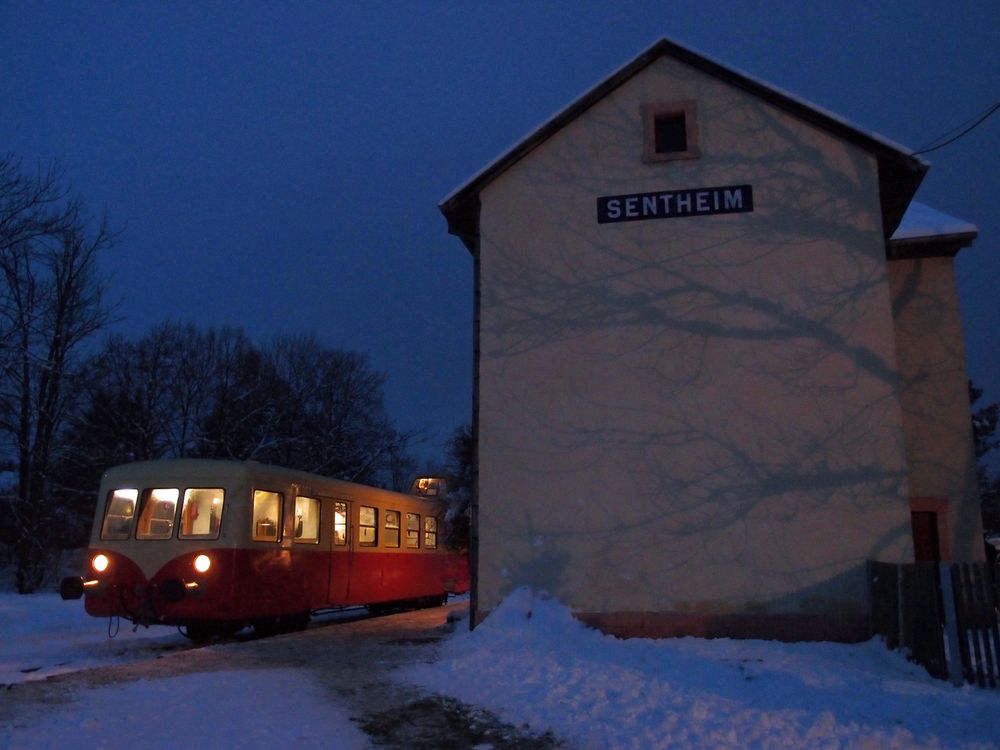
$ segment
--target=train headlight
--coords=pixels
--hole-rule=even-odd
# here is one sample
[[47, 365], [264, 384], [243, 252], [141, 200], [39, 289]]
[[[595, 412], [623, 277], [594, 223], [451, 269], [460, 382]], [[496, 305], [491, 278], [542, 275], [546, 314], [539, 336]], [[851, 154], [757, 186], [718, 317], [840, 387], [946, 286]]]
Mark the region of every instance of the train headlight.
[[105, 571], [109, 565], [109, 558], [103, 554], [97, 554], [92, 558], [91, 565], [94, 571], [100, 573]]
[[208, 555], [200, 554], [194, 559], [194, 568], [200, 573], [205, 573], [211, 567], [211, 560]]

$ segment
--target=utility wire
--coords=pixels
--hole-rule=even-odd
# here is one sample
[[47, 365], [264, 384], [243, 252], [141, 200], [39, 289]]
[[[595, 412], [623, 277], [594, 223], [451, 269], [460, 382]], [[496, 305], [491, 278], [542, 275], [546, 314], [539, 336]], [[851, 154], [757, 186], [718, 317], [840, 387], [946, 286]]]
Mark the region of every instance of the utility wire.
[[[983, 113], [969, 126], [949, 139], [937, 145], [929, 146], [921, 149], [912, 153], [912, 155], [918, 155], [935, 151], [953, 143], [976, 128], [993, 114], [1000, 108], [1000, 102], [997, 102]], [[954, 129], [928, 142], [931, 144], [943, 137], [954, 131]]]
[[937, 137], [932, 139], [919, 148], [927, 148], [942, 140], [951, 136], [974, 122], [978, 118], [984, 114], [987, 114], [988, 108], [986, 110], [971, 116], [965, 120], [959, 123], [951, 129], [941, 134]]

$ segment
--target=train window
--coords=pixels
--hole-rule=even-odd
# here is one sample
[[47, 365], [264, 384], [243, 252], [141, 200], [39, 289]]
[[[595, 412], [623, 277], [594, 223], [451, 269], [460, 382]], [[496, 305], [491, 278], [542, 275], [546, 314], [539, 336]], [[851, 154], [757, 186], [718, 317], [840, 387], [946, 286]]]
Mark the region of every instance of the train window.
[[424, 519], [424, 547], [431, 549], [437, 549], [437, 518], [430, 516], [426, 516]]
[[141, 507], [139, 514], [136, 539], [168, 539], [172, 538], [179, 492], [178, 488], [151, 488], [143, 491]]
[[104, 519], [100, 537], [104, 540], [122, 540], [130, 537], [138, 493], [138, 489], [118, 489], [109, 492]]
[[320, 507], [321, 509], [320, 499], [304, 496], [297, 496], [295, 503], [295, 524], [294, 541], [300, 543], [318, 543], [319, 537]]
[[279, 540], [282, 520], [281, 515], [283, 497], [280, 493], [262, 490], [254, 490], [253, 497], [252, 540], [257, 541], [273, 542]]
[[385, 514], [385, 535], [384, 546], [389, 547], [400, 547], [400, 511], [387, 510]]
[[342, 546], [346, 545], [347, 539], [347, 503], [338, 501], [334, 503], [334, 536], [333, 543], [337, 546]]
[[419, 514], [411, 513], [406, 513], [406, 548], [419, 548], [420, 528], [420, 518]]
[[220, 488], [200, 488], [185, 490], [181, 513], [181, 525], [178, 538], [185, 539], [189, 538], [200, 539], [217, 539], [219, 535], [220, 524], [224, 501], [224, 490]]
[[366, 506], [361, 506], [359, 514], [359, 537], [358, 542], [360, 546], [375, 546], [377, 543], [377, 508]]

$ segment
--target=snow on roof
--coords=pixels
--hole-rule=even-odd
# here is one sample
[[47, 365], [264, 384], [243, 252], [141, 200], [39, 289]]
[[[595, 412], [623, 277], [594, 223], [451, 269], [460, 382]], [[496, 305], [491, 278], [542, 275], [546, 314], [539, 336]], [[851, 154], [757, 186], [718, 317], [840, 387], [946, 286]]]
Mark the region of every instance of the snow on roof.
[[891, 238], [892, 241], [899, 241], [935, 237], [947, 237], [959, 235], [974, 235], [978, 233], [978, 228], [972, 224], [939, 211], [919, 202], [911, 202], [902, 219], [898, 228]]
[[689, 46], [662, 38], [631, 60], [572, 100], [568, 105], [543, 121], [523, 137], [492, 159], [481, 169], [450, 192], [438, 205], [445, 207], [460, 195], [492, 172], [499, 171], [506, 160], [517, 160], [519, 149], [537, 139], [544, 140], [549, 129], [556, 130], [575, 116], [574, 111], [582, 104], [589, 106], [604, 96], [605, 88], [613, 89], [659, 57], [669, 55], [698, 67], [715, 69], [716, 74], [725, 73], [730, 80], [771, 94], [783, 103], [812, 113], [828, 125], [838, 126], [858, 137], [911, 160], [926, 172], [928, 163], [913, 154], [912, 150], [873, 131], [867, 130], [832, 112], [805, 99], [700, 52]]

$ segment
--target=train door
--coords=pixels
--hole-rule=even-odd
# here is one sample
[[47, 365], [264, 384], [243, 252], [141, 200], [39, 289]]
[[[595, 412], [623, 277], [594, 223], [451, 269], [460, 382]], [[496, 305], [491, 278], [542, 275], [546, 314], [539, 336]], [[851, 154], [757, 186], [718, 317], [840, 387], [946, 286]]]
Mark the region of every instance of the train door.
[[351, 593], [351, 571], [354, 563], [353, 538], [351, 531], [351, 505], [348, 500], [332, 500], [333, 516], [329, 579], [330, 583], [329, 598], [331, 604], [345, 604], [349, 602]]
[[328, 555], [323, 552], [324, 540], [320, 539], [323, 532], [321, 520], [323, 502], [319, 497], [298, 493], [295, 498], [294, 514], [291, 518], [292, 524], [291, 530], [293, 555], [293, 565], [295, 578], [306, 599], [306, 609], [316, 609], [327, 605], [329, 582]]
[[286, 486], [283, 491], [253, 488], [253, 509], [251, 538], [252, 546], [251, 574], [255, 583], [254, 597], [257, 611], [263, 614], [278, 614], [291, 611], [300, 604], [297, 599], [294, 574], [292, 564], [291, 536], [288, 532], [288, 517], [290, 513], [291, 494]]

